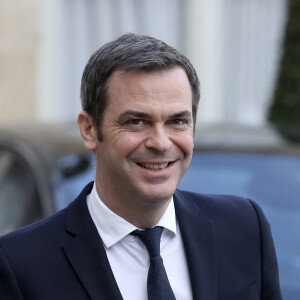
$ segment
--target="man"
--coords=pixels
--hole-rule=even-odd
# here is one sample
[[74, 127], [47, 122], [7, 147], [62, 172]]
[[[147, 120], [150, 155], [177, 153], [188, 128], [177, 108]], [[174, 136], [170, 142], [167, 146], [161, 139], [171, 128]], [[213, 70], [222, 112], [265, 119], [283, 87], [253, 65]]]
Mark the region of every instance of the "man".
[[276, 258], [269, 226], [260, 208], [250, 200], [232, 196], [200, 195], [175, 189], [190, 163], [193, 150], [193, 135], [199, 98], [199, 82], [195, 71], [188, 59], [163, 42], [147, 36], [127, 34], [99, 49], [90, 59], [83, 74], [81, 92], [83, 110], [78, 117], [78, 124], [86, 148], [95, 152], [96, 160], [96, 181], [87, 185], [77, 199], [66, 208], [51, 217], [2, 237], [0, 241], [0, 294], [2, 299], [186, 299], [212, 300], [233, 299], [244, 300], [255, 299], [274, 300], [281, 299]]

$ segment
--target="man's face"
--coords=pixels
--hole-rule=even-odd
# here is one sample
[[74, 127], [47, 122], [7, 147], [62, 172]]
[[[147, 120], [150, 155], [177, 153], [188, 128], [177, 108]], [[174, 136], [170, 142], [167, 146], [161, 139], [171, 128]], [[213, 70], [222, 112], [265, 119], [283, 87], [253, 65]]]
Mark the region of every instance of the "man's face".
[[181, 178], [189, 166], [192, 157], [193, 145], [192, 97], [190, 85], [186, 74], [182, 68], [176, 67], [170, 70], [159, 72], [148, 72], [141, 70], [127, 72], [115, 71], [111, 76], [108, 87], [108, 105], [105, 110], [101, 130], [103, 139], [96, 144], [97, 172], [96, 176], [97, 188], [100, 197], [108, 197], [113, 201], [123, 201], [133, 206], [138, 203], [144, 205], [157, 203], [161, 200], [170, 200]]

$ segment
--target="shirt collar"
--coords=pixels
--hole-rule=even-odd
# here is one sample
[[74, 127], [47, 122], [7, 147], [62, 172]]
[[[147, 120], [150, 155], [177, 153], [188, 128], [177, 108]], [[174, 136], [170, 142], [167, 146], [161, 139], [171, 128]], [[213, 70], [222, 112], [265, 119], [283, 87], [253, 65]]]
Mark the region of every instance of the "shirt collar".
[[[95, 183], [90, 195], [88, 195], [88, 205], [91, 216], [101, 237], [104, 244], [107, 248], [111, 247], [133, 231], [138, 228], [113, 212], [102, 202], [98, 194], [96, 188]], [[174, 203], [172, 198], [163, 216], [155, 226], [161, 226], [165, 228], [170, 231], [174, 235], [176, 235], [176, 221]]]

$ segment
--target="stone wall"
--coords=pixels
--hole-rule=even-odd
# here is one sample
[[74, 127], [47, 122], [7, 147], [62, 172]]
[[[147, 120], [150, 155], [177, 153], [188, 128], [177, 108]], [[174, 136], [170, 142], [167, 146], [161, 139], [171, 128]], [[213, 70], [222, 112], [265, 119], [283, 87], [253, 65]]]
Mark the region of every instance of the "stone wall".
[[32, 119], [35, 115], [36, 91], [36, 72], [38, 37], [37, 19], [38, 13], [38, 4], [39, 0], [0, 0], [0, 124], [5, 123]]

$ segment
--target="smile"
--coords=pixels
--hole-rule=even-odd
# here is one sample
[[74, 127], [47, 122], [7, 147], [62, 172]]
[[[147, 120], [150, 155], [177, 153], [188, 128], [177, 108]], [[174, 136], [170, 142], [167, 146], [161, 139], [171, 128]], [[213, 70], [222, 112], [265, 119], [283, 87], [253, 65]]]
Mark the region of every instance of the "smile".
[[161, 170], [167, 167], [169, 167], [167, 166], [171, 163], [168, 162], [167, 163], [159, 164], [143, 163], [138, 163], [138, 165], [144, 168], [154, 170]]

